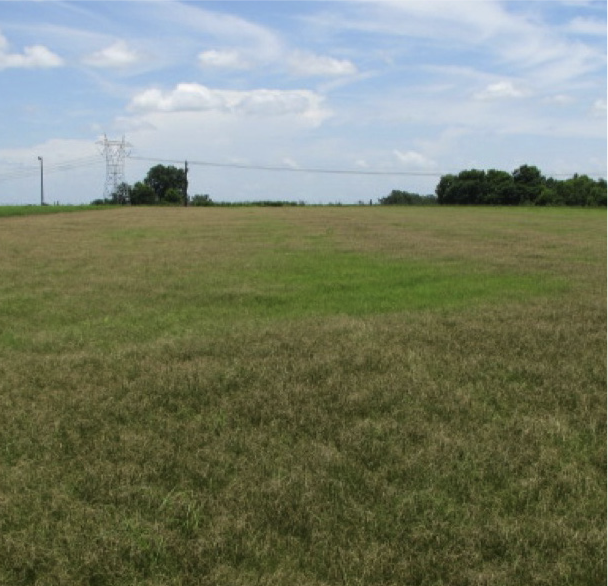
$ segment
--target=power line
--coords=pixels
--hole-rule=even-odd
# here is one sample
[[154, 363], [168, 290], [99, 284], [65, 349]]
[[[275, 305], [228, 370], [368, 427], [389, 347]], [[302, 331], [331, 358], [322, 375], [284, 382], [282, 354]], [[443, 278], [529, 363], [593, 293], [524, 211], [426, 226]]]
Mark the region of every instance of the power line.
[[[408, 171], [364, 170], [306, 167], [293, 167], [270, 165], [262, 165], [239, 163], [229, 163], [195, 160], [188, 159], [188, 164], [197, 166], [275, 172], [324, 174], [362, 176], [385, 176], [440, 177], [450, 172], [432, 171], [427, 172]], [[121, 158], [110, 156], [110, 172], [108, 177], [108, 154], [104, 152], [105, 157], [94, 155], [68, 160], [45, 166], [45, 174], [65, 172], [80, 168], [100, 165], [106, 162], [106, 179], [114, 187], [114, 180], [124, 176], [124, 157], [134, 160], [182, 165], [184, 160], [169, 159], [158, 157], [147, 157], [132, 155], [125, 150]], [[36, 165], [28, 165], [0, 173], [0, 182], [37, 176], [40, 168]], [[544, 173], [548, 177], [572, 177], [575, 173]], [[604, 178], [601, 173], [586, 173], [590, 177]], [[113, 141], [123, 148], [131, 146], [121, 141]]]
[[[322, 168], [293, 167], [266, 165], [259, 165], [239, 163], [225, 163], [205, 161], [195, 161], [188, 159], [188, 163], [192, 165], [211, 167], [278, 172], [311, 173], [321, 174], [383, 176], [403, 176], [426, 177], [441, 177], [445, 175], [452, 174], [457, 175], [460, 171], [453, 172], [439, 171], [419, 172], [415, 171], [357, 170]], [[146, 157], [129, 155], [129, 159], [144, 161], [162, 163], [183, 164], [182, 160]], [[597, 173], [544, 173], [548, 177], [572, 177], [576, 174], [591, 177], [603, 178], [604, 175]]]
[[[355, 175], [392, 176], [418, 176], [439, 177], [444, 174], [440, 172], [389, 171], [375, 171], [320, 168], [292, 167], [265, 165], [260, 165], [233, 163], [224, 163], [204, 161], [193, 161], [188, 158], [188, 163], [192, 165], [211, 167], [228, 168], [251, 170], [258, 170], [276, 172], [285, 172], [308, 173], [324, 174]], [[130, 159], [143, 161], [182, 164], [183, 161], [168, 159], [143, 157], [130, 155]]]
[[[89, 156], [65, 161], [49, 165], [45, 165], [44, 171], [45, 175], [60, 172], [70, 171], [74, 169], [96, 165], [100, 165], [104, 162], [98, 154]], [[10, 171], [0, 172], [0, 181], [24, 178], [36, 176], [39, 172], [39, 166], [25, 166]]]

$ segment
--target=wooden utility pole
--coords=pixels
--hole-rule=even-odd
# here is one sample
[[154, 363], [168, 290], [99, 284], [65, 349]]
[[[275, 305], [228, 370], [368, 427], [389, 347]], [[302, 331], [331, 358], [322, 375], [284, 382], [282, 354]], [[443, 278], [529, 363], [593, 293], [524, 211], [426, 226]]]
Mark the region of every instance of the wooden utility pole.
[[185, 170], [184, 168], [185, 174], [183, 192], [184, 202], [184, 206], [187, 207], [188, 205], [188, 163], [186, 159], [185, 164]]
[[38, 159], [40, 162], [40, 184], [41, 202], [41, 206], [44, 206], [44, 185], [43, 180], [44, 182], [43, 175], [43, 157], [39, 156], [38, 155]]

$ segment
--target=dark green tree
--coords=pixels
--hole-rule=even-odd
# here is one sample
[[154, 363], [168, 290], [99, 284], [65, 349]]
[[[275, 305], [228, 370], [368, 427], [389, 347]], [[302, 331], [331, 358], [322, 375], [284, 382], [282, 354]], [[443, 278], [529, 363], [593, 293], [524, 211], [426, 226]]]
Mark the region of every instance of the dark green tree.
[[138, 182], [131, 188], [130, 197], [130, 201], [132, 205], [152, 205], [156, 203], [156, 194], [152, 187], [142, 182]]
[[514, 180], [511, 174], [505, 171], [491, 169], [486, 172], [485, 181], [485, 191], [483, 197], [482, 203], [490, 205], [516, 205], [517, 201]]
[[436, 190], [439, 203], [446, 204], [463, 204], [467, 205], [485, 203], [486, 191], [486, 180], [485, 171], [474, 169], [461, 171], [457, 176], [451, 175], [442, 176]]
[[437, 203], [436, 197], [432, 196], [424, 196], [414, 193], [406, 192], [408, 191], [393, 190], [389, 195], [378, 200], [381, 205], [427, 205]]
[[566, 205], [581, 206], [593, 206], [602, 205], [602, 199], [605, 203], [606, 196], [605, 183], [603, 189], [600, 183], [595, 181], [586, 175], [576, 175], [570, 179], [563, 182], [564, 190], [564, 196]]
[[596, 183], [594, 192], [595, 196], [596, 205], [607, 207], [607, 197], [608, 185], [605, 179], [599, 179], [594, 183]]
[[456, 181], [457, 179], [455, 175], [450, 174], [446, 174], [440, 178], [440, 180], [435, 190], [435, 192], [439, 204], [446, 204], [455, 203], [451, 201], [451, 189]]
[[455, 203], [470, 204], [477, 204], [484, 203], [484, 199], [486, 190], [486, 182], [485, 171], [474, 169], [461, 171], [458, 176], [458, 180], [453, 188], [454, 191]]
[[537, 167], [528, 165], [522, 165], [512, 173], [515, 185], [515, 192], [519, 205], [534, 204], [539, 199], [545, 179]]
[[214, 204], [211, 198], [208, 194], [196, 194], [191, 199], [191, 206], [210, 206]]
[[536, 206], [552, 206], [565, 205], [559, 193], [559, 184], [562, 182], [557, 182], [551, 179], [547, 179], [546, 183], [541, 188], [540, 194], [535, 203]]
[[[149, 169], [143, 183], [152, 188], [156, 196], [157, 203], [180, 203], [183, 199], [183, 195], [186, 182], [186, 175], [184, 169], [179, 169], [173, 166], [167, 166], [160, 164]], [[180, 201], [174, 201], [175, 197], [173, 191], [169, 196], [169, 202], [167, 199], [167, 195], [171, 188], [180, 192]]]
[[170, 187], [165, 193], [162, 202], [163, 203], [171, 205], [179, 205], [183, 203], [183, 192], [175, 187]]

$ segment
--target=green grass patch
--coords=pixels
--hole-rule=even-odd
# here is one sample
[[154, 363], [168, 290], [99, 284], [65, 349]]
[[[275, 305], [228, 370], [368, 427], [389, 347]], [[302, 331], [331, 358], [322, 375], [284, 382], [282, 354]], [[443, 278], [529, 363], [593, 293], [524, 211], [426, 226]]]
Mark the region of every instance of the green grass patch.
[[291, 317], [342, 314], [356, 316], [394, 312], [425, 310], [439, 310], [462, 307], [552, 293], [566, 286], [564, 281], [523, 274], [508, 274], [461, 262], [429, 264], [423, 261], [395, 260], [353, 253], [323, 251], [322, 253], [294, 253], [280, 257], [265, 267], [262, 277], [252, 275], [256, 292], [233, 300], [237, 304], [257, 303], [273, 315], [282, 315]]
[[[507, 268], [495, 261], [450, 255], [429, 260], [425, 257], [387, 254], [370, 243], [370, 250], [346, 248], [340, 235], [330, 229], [321, 235], [294, 232], [288, 224], [254, 215], [235, 226], [231, 234], [202, 233], [193, 225], [165, 224], [160, 213], [153, 215], [160, 222], [148, 225], [109, 226], [101, 232], [82, 233], [84, 224], [78, 221], [64, 223], [65, 235], [56, 234], [55, 253], [45, 249], [28, 260], [33, 270], [25, 273], [17, 262], [5, 283], [4, 307], [7, 318], [0, 341], [10, 347], [28, 347], [46, 351], [50, 345], [112, 347], [119, 341], [148, 342], [162, 335], [180, 336], [199, 329], [238, 327], [240, 323], [346, 315], [359, 316], [421, 311], [439, 311], [555, 295], [568, 289], [568, 278], [545, 271], [539, 273], [520, 266]], [[88, 243], [76, 252], [68, 249], [73, 238], [82, 238]]]

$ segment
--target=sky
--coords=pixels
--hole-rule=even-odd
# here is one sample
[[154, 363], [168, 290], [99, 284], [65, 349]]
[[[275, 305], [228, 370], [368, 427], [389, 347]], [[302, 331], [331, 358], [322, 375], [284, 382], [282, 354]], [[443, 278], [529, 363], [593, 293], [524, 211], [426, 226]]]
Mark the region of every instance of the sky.
[[442, 175], [472, 168], [512, 171], [524, 164], [539, 166], [544, 175], [565, 178], [575, 173], [606, 178], [607, 2], [588, 0], [507, 1], [503, 0], [345, 1], [102, 1], [0, 1], [0, 204], [39, 204], [41, 156], [46, 203], [83, 204], [103, 196], [107, 174], [102, 139], [128, 142], [124, 164], [125, 181], [132, 184], [143, 179], [151, 166], [189, 163], [189, 195], [207, 194], [215, 201], [288, 200], [315, 204], [373, 202], [397, 189], [431, 195]]

